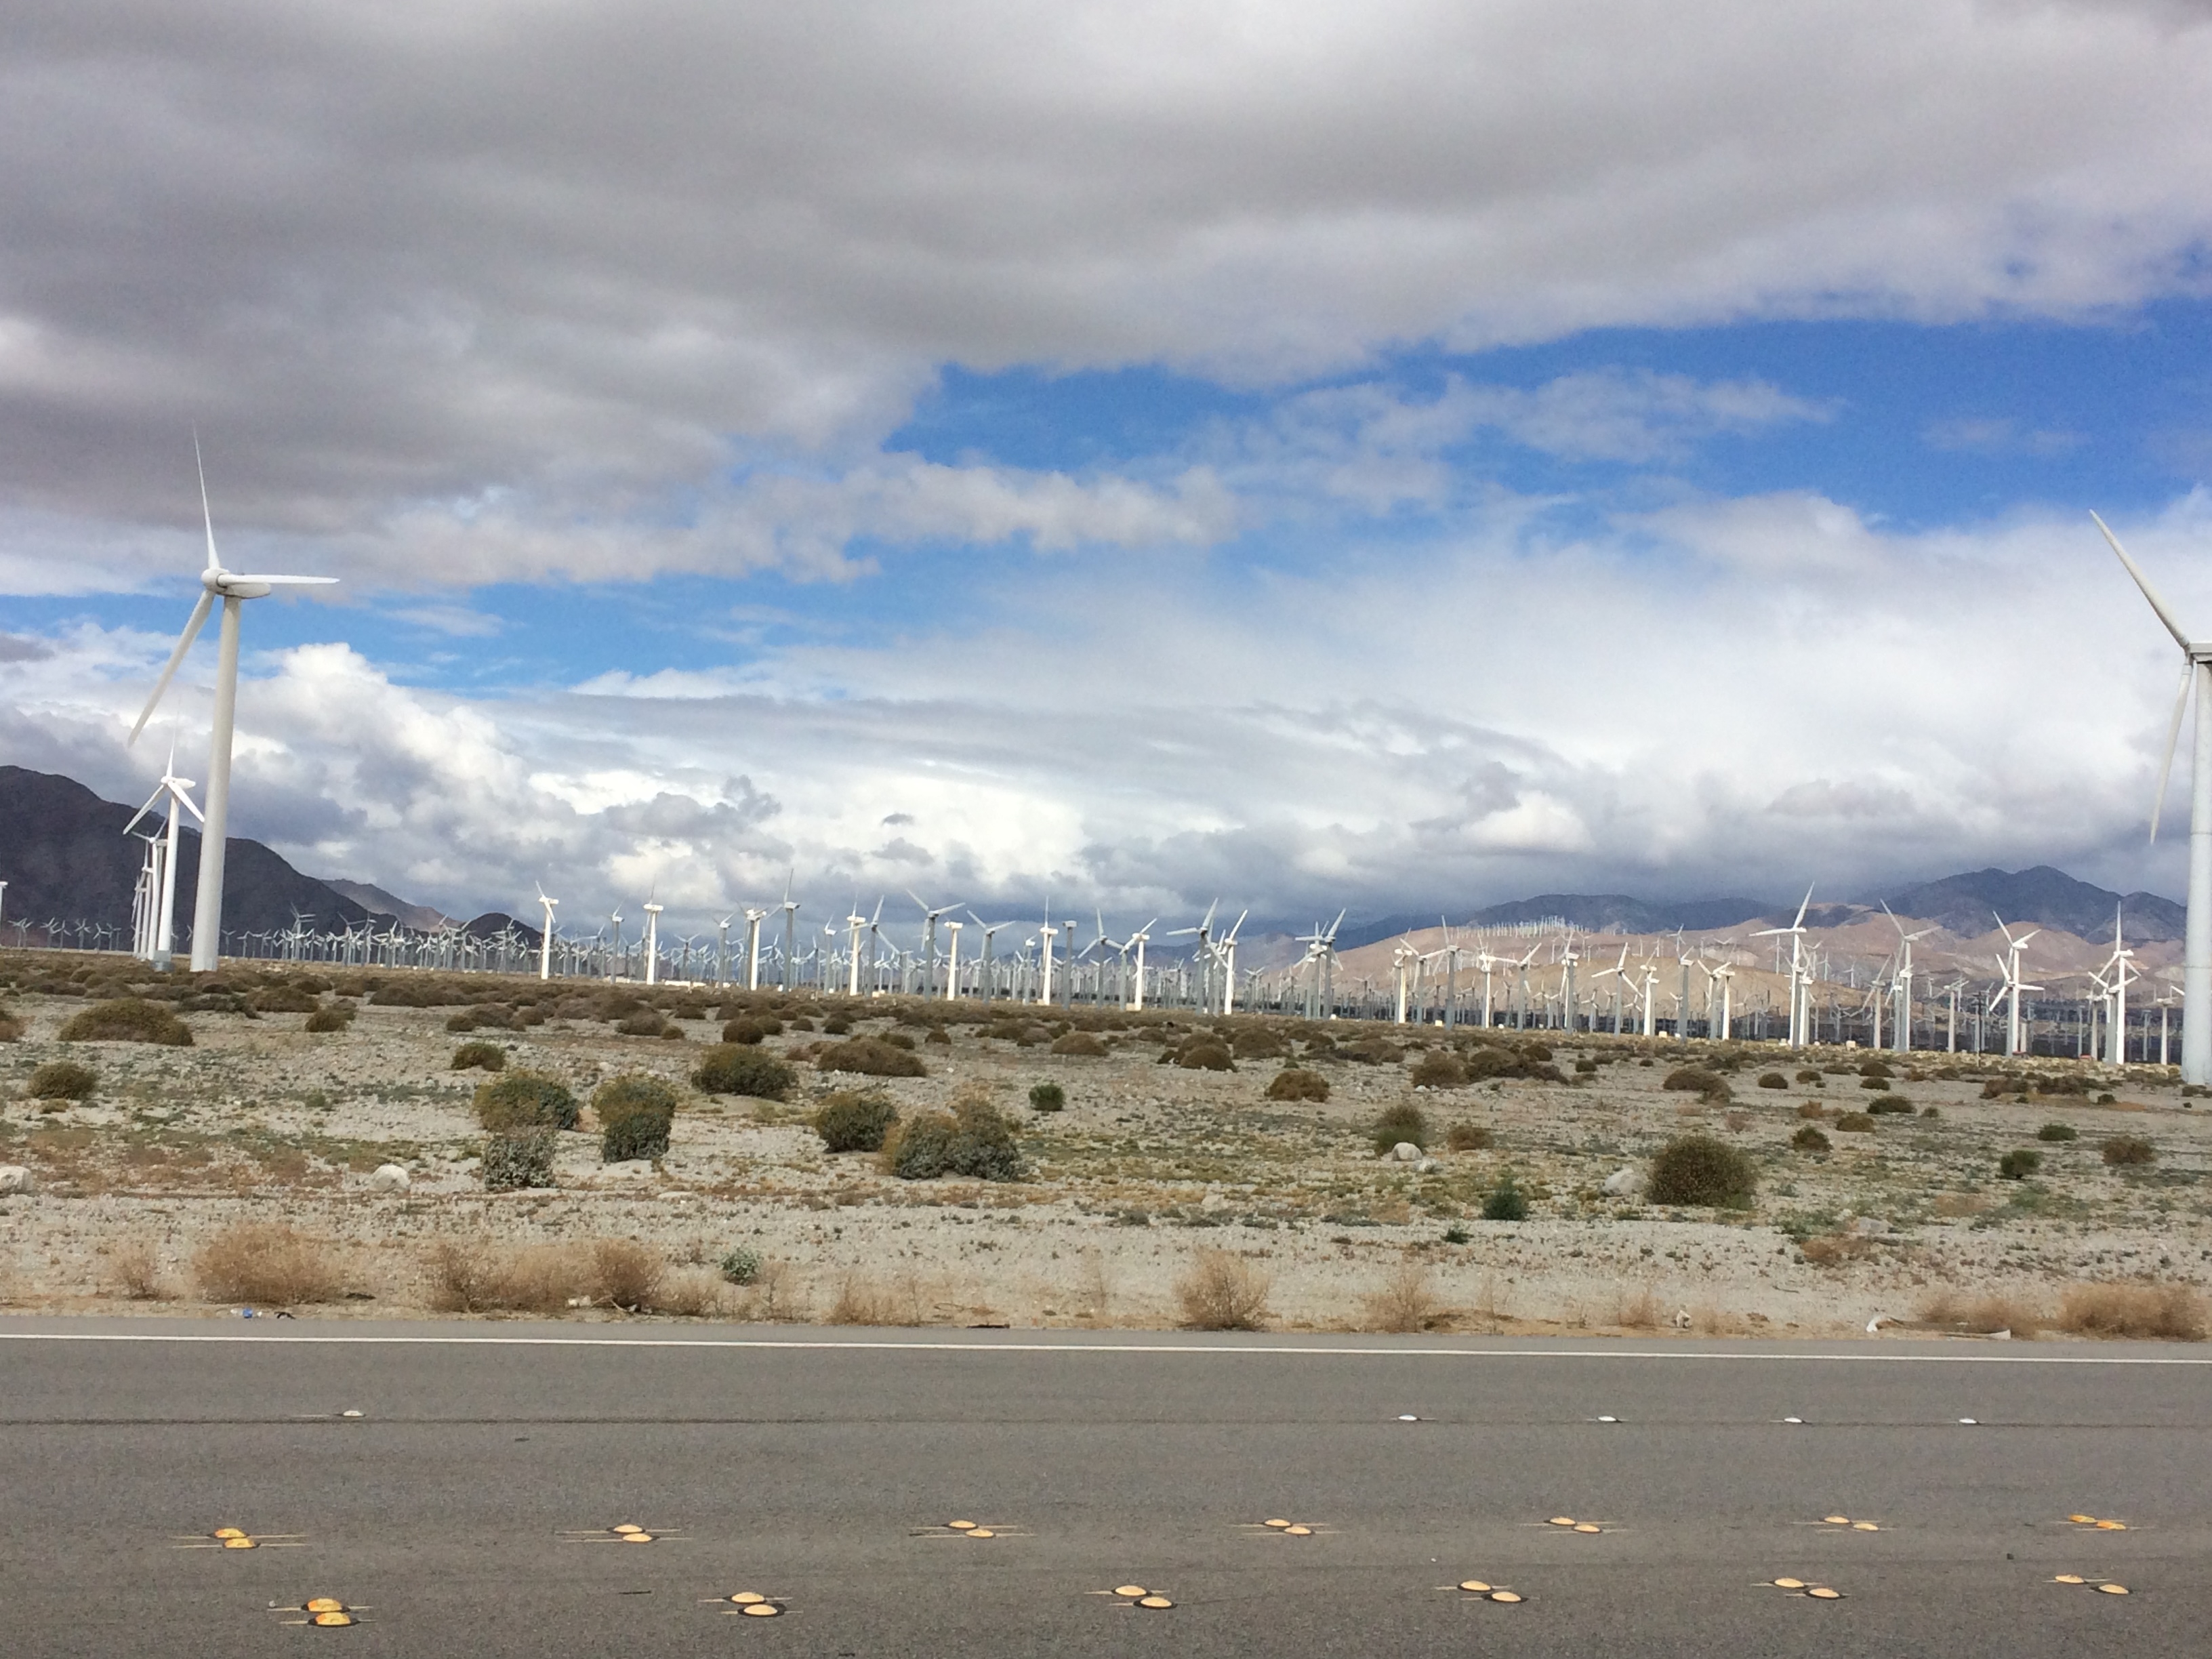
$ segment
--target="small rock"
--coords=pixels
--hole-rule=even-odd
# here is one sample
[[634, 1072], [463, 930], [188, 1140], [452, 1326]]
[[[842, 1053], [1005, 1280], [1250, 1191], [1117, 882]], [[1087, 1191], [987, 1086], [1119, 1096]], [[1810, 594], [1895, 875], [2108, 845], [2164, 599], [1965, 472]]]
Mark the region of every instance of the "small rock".
[[1401, 1141], [1394, 1146], [1390, 1153], [1390, 1159], [1401, 1163], [1416, 1163], [1423, 1157], [1420, 1148], [1412, 1142]]
[[1608, 1196], [1620, 1197], [1632, 1195], [1638, 1190], [1642, 1184], [1641, 1177], [1634, 1169], [1624, 1167], [1608, 1176], [1602, 1184], [1602, 1192]]
[[1692, 1322], [1692, 1314], [1686, 1309], [1678, 1309], [1672, 1318], [1672, 1324], [1675, 1328], [1686, 1330], [1691, 1328]]
[[0, 1165], [0, 1194], [24, 1194], [34, 1190], [32, 1173], [26, 1165]]
[[1432, 1158], [1424, 1157], [1419, 1160], [1415, 1167], [1417, 1173], [1428, 1174], [1435, 1172], [1438, 1167], [1437, 1161]]
[[1881, 1218], [1860, 1216], [1851, 1219], [1849, 1229], [1851, 1234], [1866, 1237], [1885, 1236], [1893, 1231], [1890, 1224]]
[[368, 1188], [374, 1193], [404, 1193], [410, 1189], [410, 1177], [403, 1167], [394, 1164], [386, 1164], [376, 1169], [369, 1178]]

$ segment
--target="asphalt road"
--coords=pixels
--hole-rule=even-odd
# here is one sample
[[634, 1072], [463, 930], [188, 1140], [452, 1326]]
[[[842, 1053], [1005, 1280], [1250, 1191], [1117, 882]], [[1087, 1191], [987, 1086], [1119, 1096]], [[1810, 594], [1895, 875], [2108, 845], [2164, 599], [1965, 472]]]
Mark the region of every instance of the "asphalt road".
[[[146, 1321], [0, 1321], [0, 1654], [141, 1656], [287, 1654], [307, 1644], [403, 1655], [2203, 1655], [2212, 1644], [2212, 1356], [2193, 1348], [1978, 1344], [1594, 1342], [529, 1326]], [[357, 1610], [349, 1629], [289, 1623], [314, 1595]], [[1129, 1584], [1163, 1593], [1175, 1606], [1146, 1611], [1106, 1592]], [[738, 1613], [734, 1592], [777, 1597], [781, 1617]], [[1510, 1606], [1453, 1588], [1472, 1577], [1523, 1595]], [[1772, 1587], [1784, 1576], [1842, 1591], [1829, 1602]], [[263, 1540], [253, 1550], [216, 1546], [226, 1525]], [[2069, 1514], [2124, 1520], [2125, 1531], [2069, 1523]], [[615, 1542], [616, 1525], [648, 1528], [651, 1544]], [[975, 1540], [942, 1528], [959, 1518], [998, 1534]]]

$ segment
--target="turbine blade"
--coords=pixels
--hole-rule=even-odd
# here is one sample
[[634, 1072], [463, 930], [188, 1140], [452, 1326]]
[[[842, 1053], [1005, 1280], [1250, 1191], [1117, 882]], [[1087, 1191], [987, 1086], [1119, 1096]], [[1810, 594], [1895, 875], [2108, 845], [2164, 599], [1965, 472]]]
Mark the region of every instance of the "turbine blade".
[[2100, 517], [2093, 511], [2091, 516], [2159, 617], [2185, 653], [2191, 649], [2191, 642], [2176, 617]]
[[204, 569], [209, 573], [217, 572], [221, 568], [212, 531], [211, 513], [205, 481], [204, 462], [196, 428], [193, 435], [196, 466], [202, 495], [208, 560]]
[[2197, 667], [2193, 660], [2186, 659], [2170, 723], [2150, 821], [2149, 842], [2154, 844], [2169, 781], [2192, 678]]
[[227, 580], [234, 582], [252, 582], [274, 586], [299, 586], [336, 584], [341, 580], [336, 577], [280, 574], [227, 573]]
[[156, 802], [161, 799], [167, 787], [166, 784], [159, 786], [126, 825], [124, 833], [127, 835], [136, 829], [137, 824], [152, 811]]
[[133, 743], [144, 727], [205, 622], [214, 603], [214, 593], [204, 589], [173, 652], [164, 668], [142, 713], [126, 740], [126, 744]]

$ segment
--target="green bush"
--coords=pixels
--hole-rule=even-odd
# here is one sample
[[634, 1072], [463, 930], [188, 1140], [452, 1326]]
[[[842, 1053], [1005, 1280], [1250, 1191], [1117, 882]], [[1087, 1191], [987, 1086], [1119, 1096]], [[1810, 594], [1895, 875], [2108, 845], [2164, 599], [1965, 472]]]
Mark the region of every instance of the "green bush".
[[2078, 1139], [2078, 1130], [2073, 1126], [2061, 1122], [2051, 1122], [2044, 1125], [2037, 1131], [2037, 1139], [2045, 1142], [2070, 1142]]
[[72, 1061], [57, 1060], [40, 1066], [32, 1074], [24, 1091], [28, 1098], [46, 1100], [83, 1100], [90, 1098], [97, 1085], [96, 1073], [89, 1067]]
[[1402, 1103], [1388, 1107], [1376, 1117], [1370, 1127], [1370, 1138], [1377, 1155], [1388, 1155], [1395, 1145], [1407, 1141], [1425, 1151], [1431, 1133], [1426, 1116], [1418, 1107]]
[[1765, 1089], [1782, 1090], [1787, 1088], [1789, 1083], [1781, 1073], [1770, 1071], [1760, 1075], [1757, 1080], [1757, 1086]]
[[478, 1085], [473, 1101], [480, 1126], [495, 1133], [536, 1127], [560, 1130], [574, 1129], [580, 1117], [580, 1107], [572, 1093], [555, 1078], [527, 1072], [512, 1072]]
[[793, 1067], [774, 1055], [753, 1048], [724, 1044], [707, 1048], [691, 1075], [692, 1086], [709, 1095], [738, 1095], [778, 1101], [787, 1099], [797, 1079]]
[[[842, 1036], [849, 1034], [852, 1029], [852, 1019], [842, 1014], [836, 1014], [824, 1020], [822, 1029], [825, 1035]], [[805, 1022], [801, 1022], [803, 1029]]]
[[1756, 1188], [1756, 1170], [1747, 1154], [1709, 1135], [1695, 1134], [1675, 1138], [1666, 1144], [1654, 1158], [1647, 1186], [1647, 1198], [1655, 1204], [1741, 1207], [1749, 1205]]
[[1790, 1144], [1800, 1151], [1808, 1152], [1825, 1152], [1831, 1150], [1832, 1144], [1827, 1135], [1814, 1125], [1808, 1123], [1798, 1129], [1792, 1137]]
[[2155, 1161], [2155, 1149], [2151, 1142], [2140, 1137], [2120, 1135], [2106, 1139], [2100, 1146], [2103, 1162], [2109, 1166], [2147, 1165]]
[[858, 1037], [825, 1048], [815, 1060], [818, 1070], [886, 1077], [919, 1077], [927, 1075], [927, 1068], [917, 1054], [875, 1039]]
[[602, 1084], [593, 1093], [591, 1104], [601, 1127], [602, 1162], [611, 1163], [663, 1157], [666, 1153], [678, 1097], [674, 1089], [658, 1078], [641, 1074], [623, 1074]]
[[994, 1108], [984, 1103], [970, 1102], [957, 1105], [952, 1112], [929, 1111], [902, 1122], [885, 1146], [884, 1156], [890, 1173], [902, 1179], [931, 1179], [950, 1175], [1001, 1182], [1020, 1180], [1026, 1171], [1008, 1121]]
[[355, 1016], [351, 1006], [337, 1005], [319, 1009], [308, 1016], [303, 1029], [309, 1033], [325, 1034], [344, 1031], [349, 1029]]
[[726, 1022], [722, 1028], [721, 1039], [725, 1044], [757, 1045], [766, 1037], [782, 1034], [784, 1028], [782, 1021], [773, 1017], [757, 1015], [743, 1015]]
[[482, 1160], [482, 1179], [486, 1190], [494, 1191], [553, 1186], [552, 1167], [557, 1142], [555, 1130], [549, 1127], [522, 1127], [493, 1133], [488, 1138]]
[[1915, 1109], [1911, 1099], [1901, 1095], [1887, 1094], [1869, 1103], [1865, 1109], [1869, 1115], [1911, 1115]]
[[191, 1030], [169, 1008], [139, 999], [129, 998], [101, 1002], [75, 1015], [61, 1029], [58, 1038], [64, 1042], [94, 1041], [135, 1042], [185, 1048], [194, 1044]]
[[757, 1251], [745, 1247], [737, 1247], [726, 1253], [719, 1263], [720, 1274], [726, 1282], [739, 1285], [751, 1285], [758, 1277], [763, 1266], [763, 1258]]
[[475, 1041], [459, 1046], [452, 1058], [449, 1069], [459, 1070], [476, 1068], [491, 1072], [504, 1070], [506, 1058], [505, 1052], [498, 1044], [486, 1041]]
[[1497, 1222], [1518, 1222], [1526, 1219], [1528, 1207], [1526, 1197], [1519, 1189], [1510, 1170], [1502, 1172], [1498, 1183], [1485, 1199], [1482, 1212], [1484, 1219]]
[[2003, 1153], [1999, 1161], [1999, 1174], [2003, 1179], [2021, 1180], [2039, 1171], [2042, 1160], [2042, 1153], [2033, 1149], [2018, 1149]]
[[899, 1116], [893, 1103], [880, 1095], [842, 1091], [830, 1095], [817, 1110], [811, 1121], [828, 1152], [879, 1152]]
[[1493, 1131], [1487, 1127], [1462, 1121], [1451, 1125], [1447, 1133], [1445, 1144], [1448, 1150], [1455, 1152], [1489, 1149], [1494, 1143]]
[[1030, 1103], [1034, 1110], [1045, 1113], [1059, 1112], [1064, 1109], [1066, 1103], [1065, 1091], [1057, 1083], [1043, 1082], [1033, 1086], [1029, 1092]]
[[1329, 1098], [1330, 1086], [1327, 1079], [1318, 1073], [1296, 1066], [1285, 1066], [1272, 1079], [1266, 1091], [1266, 1098], [1276, 1101], [1295, 1101], [1325, 1102]]

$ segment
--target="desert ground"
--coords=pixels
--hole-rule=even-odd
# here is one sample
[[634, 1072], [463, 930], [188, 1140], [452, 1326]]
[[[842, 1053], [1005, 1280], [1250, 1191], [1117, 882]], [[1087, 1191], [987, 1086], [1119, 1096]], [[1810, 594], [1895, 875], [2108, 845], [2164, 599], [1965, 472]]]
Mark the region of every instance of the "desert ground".
[[[287, 1304], [362, 1318], [555, 1311], [579, 1320], [711, 1318], [878, 1324], [1159, 1328], [1218, 1320], [1224, 1283], [1237, 1316], [1273, 1329], [1602, 1333], [1662, 1327], [1721, 1335], [1952, 1332], [2039, 1336], [2202, 1334], [2197, 1295], [2212, 1273], [2211, 1102], [2186, 1099], [2172, 1072], [1936, 1054], [1886, 1057], [1893, 1079], [1862, 1077], [1865, 1052], [1269, 1018], [957, 1003], [244, 964], [198, 979], [77, 953], [2, 953], [0, 1161], [21, 1190], [0, 1195], [0, 1302], [16, 1310], [276, 1312]], [[827, 1152], [811, 1121], [836, 1092], [879, 1092], [902, 1116], [986, 1102], [1012, 1120], [1024, 1168], [1019, 1180], [901, 1179], [872, 1152]], [[577, 1128], [560, 1133], [551, 1187], [485, 1191], [475, 1093], [492, 1073], [452, 1065], [470, 1042], [495, 1044], [504, 1071], [557, 1077], [587, 1106]], [[1702, 1133], [1745, 1154], [1757, 1188], [1733, 1207], [1656, 1204], [1640, 1184], [1668, 1141]], [[591, 1091], [629, 1073], [663, 1079], [681, 1097], [665, 1156], [604, 1164]], [[689, 1079], [731, 1019], [781, 1024], [748, 1048], [790, 1066], [787, 1099], [701, 1093]], [[64, 1024], [102, 1000], [133, 996], [176, 1011], [191, 1044], [61, 1040]], [[822, 1050], [851, 1036], [919, 1060], [925, 1075], [878, 1077], [821, 1069]], [[1408, 1106], [1426, 1120], [1425, 1157], [1377, 1156], [1375, 1120]], [[35, 1097], [33, 1074], [58, 1060], [89, 1067], [97, 1080], [84, 1099]], [[1319, 1074], [1326, 1101], [1269, 1098], [1285, 1067]], [[1232, 1071], [1176, 1062], [1211, 1035], [1234, 1055]], [[1509, 1172], [1526, 1218], [1483, 1218]], [[2008, 1179], [2000, 1158], [2025, 1148], [2040, 1168]], [[305, 1030], [315, 1009], [352, 1011], [332, 1031]], [[1059, 1085], [1065, 1109], [1032, 1109], [1037, 1085]]]

